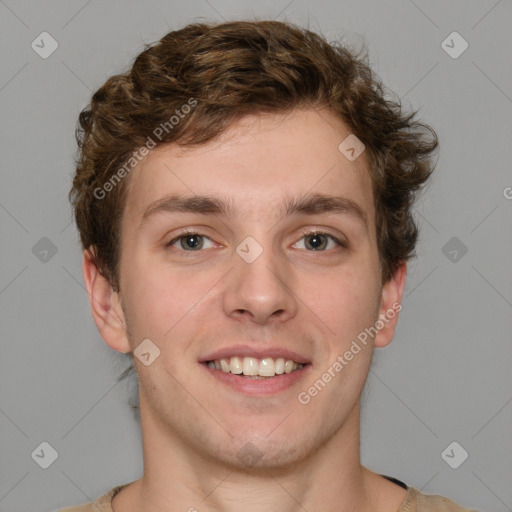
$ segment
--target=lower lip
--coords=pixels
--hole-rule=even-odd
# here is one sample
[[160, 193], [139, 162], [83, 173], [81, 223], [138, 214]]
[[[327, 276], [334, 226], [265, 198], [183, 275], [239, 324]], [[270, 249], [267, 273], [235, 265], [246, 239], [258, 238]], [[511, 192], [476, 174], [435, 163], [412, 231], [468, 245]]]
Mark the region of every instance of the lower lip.
[[311, 364], [306, 364], [300, 369], [287, 374], [286, 373], [269, 378], [259, 379], [253, 379], [215, 369], [210, 368], [204, 363], [199, 364], [215, 378], [235, 390], [250, 396], [270, 395], [279, 393], [293, 386], [309, 372]]

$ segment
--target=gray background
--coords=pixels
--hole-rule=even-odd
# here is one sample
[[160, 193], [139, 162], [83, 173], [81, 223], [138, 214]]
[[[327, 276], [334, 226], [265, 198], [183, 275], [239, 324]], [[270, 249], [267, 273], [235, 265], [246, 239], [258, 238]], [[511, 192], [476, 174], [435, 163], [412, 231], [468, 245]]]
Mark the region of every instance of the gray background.
[[[442, 148], [435, 176], [415, 210], [422, 229], [417, 258], [410, 267], [403, 309], [394, 343], [388, 348], [378, 350], [367, 388], [368, 392], [362, 418], [362, 462], [376, 471], [395, 476], [428, 493], [440, 494], [484, 511], [512, 510], [512, 339], [512, 229], [512, 177], [510, 160], [512, 97], [512, 68], [510, 64], [512, 5], [511, 0], [460, 1], [349, 1], [263, 0], [255, 7], [250, 1], [218, 0], [128, 2], [0, 0], [0, 48], [1, 168], [0, 211], [2, 247], [0, 274], [1, 345], [0, 372], [0, 511], [47, 511], [92, 500], [112, 487], [138, 478], [143, 470], [139, 428], [128, 405], [129, 383], [115, 380], [126, 364], [102, 342], [92, 320], [81, 274], [80, 249], [67, 200], [75, 154], [74, 129], [79, 111], [109, 75], [123, 71], [144, 45], [192, 21], [259, 17], [292, 21], [324, 33], [328, 38], [368, 44], [373, 67], [407, 105], [420, 109], [421, 117], [438, 131]], [[470, 454], [468, 460], [453, 470], [440, 455], [455, 440]], [[52, 55], [43, 60], [30, 45], [46, 30], [60, 45]], [[470, 44], [467, 50], [455, 60], [440, 45], [455, 30]], [[42, 469], [30, 455], [46, 440], [59, 454], [49, 469]], [[455, 449], [451, 460], [460, 458], [460, 448]], [[460, 40], [447, 43], [461, 49]]]

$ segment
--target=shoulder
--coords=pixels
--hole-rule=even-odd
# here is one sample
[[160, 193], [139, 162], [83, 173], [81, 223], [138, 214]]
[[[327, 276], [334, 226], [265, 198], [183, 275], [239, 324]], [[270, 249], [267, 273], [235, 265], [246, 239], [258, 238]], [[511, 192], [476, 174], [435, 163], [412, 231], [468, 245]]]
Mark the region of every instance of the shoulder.
[[445, 497], [437, 495], [425, 494], [410, 486], [404, 502], [398, 512], [478, 512], [474, 510], [466, 508]]
[[91, 512], [95, 511], [93, 502], [88, 504], [65, 508], [66, 509], [61, 509], [56, 512]]
[[112, 498], [123, 488], [127, 486], [132, 482], [126, 484], [120, 485], [113, 488], [109, 491], [99, 497], [93, 502], [77, 506], [68, 507], [63, 509], [58, 510], [57, 512], [112, 512], [112, 505], [111, 507]]

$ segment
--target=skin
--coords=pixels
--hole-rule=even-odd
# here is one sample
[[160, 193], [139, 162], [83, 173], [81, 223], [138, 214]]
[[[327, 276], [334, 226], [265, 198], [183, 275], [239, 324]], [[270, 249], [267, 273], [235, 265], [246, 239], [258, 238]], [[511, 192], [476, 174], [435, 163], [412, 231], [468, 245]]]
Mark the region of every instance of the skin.
[[[160, 349], [160, 356], [147, 367], [134, 357], [138, 374], [145, 475], [124, 489], [112, 500], [115, 512], [188, 510], [192, 507], [200, 511], [391, 511], [399, 509], [407, 491], [360, 465], [360, 398], [370, 367], [373, 350], [390, 344], [399, 314], [388, 320], [378, 334], [305, 406], [297, 400], [298, 393], [308, 389], [346, 351], [359, 334], [402, 300], [407, 264], [402, 264], [389, 281], [382, 285], [376, 238], [375, 211], [365, 153], [351, 163], [337, 148], [351, 130], [327, 110], [302, 109], [283, 115], [261, 115], [242, 118], [214, 141], [200, 147], [182, 148], [170, 145], [154, 149], [131, 174], [121, 229], [120, 293], [115, 293], [93, 264], [88, 250], [83, 253], [83, 270], [94, 319], [104, 342], [119, 352], [131, 352], [147, 337]], [[199, 367], [199, 359], [213, 351], [241, 343], [259, 347], [272, 346], [290, 348], [312, 362], [306, 375], [292, 387], [271, 396], [248, 396], [230, 388]], [[168, 194], [231, 196], [236, 213], [232, 218], [194, 213], [158, 213], [140, 227], [143, 214], [151, 203]], [[357, 202], [368, 216], [368, 227], [354, 215], [328, 213], [282, 217], [279, 207], [286, 196], [300, 197], [307, 193], [339, 195]], [[186, 251], [178, 240], [170, 248], [166, 244], [181, 235], [184, 227], [204, 235], [202, 250]], [[347, 249], [330, 240], [324, 250], [311, 250], [311, 237], [304, 237], [303, 232], [317, 229], [347, 242]], [[234, 249], [249, 235], [264, 249], [254, 263], [245, 262]], [[249, 468], [237, 454], [250, 441], [263, 456]]]

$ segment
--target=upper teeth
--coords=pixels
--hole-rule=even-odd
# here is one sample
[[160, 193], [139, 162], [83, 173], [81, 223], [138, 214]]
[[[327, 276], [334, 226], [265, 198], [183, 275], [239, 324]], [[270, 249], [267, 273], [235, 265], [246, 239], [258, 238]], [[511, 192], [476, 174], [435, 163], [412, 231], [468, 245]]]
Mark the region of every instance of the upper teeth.
[[250, 357], [245, 357], [241, 358], [236, 356], [229, 358], [224, 358], [217, 360], [207, 362], [208, 366], [227, 373], [230, 372], [234, 374], [242, 374], [248, 376], [254, 376], [271, 377], [285, 373], [290, 373], [303, 367], [303, 364], [281, 358], [274, 359], [269, 357], [261, 359]]

